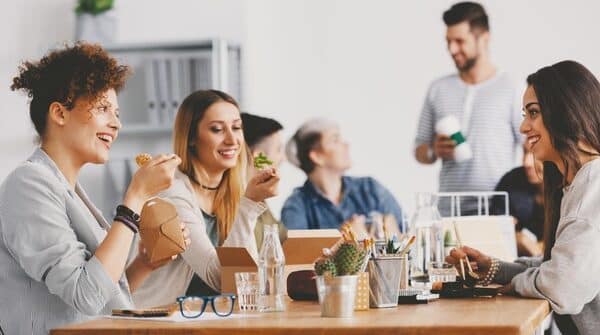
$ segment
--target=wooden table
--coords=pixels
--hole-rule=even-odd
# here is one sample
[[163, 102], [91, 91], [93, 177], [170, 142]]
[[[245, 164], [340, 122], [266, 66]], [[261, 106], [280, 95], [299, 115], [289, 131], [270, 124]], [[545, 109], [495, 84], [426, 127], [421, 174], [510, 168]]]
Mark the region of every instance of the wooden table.
[[51, 330], [52, 335], [80, 334], [84, 335], [99, 334], [281, 334], [289, 335], [298, 334], [425, 334], [538, 334], [540, 326], [549, 313], [549, 304], [543, 300], [499, 296], [494, 298], [458, 299], [442, 299], [425, 304], [413, 305], [402, 305], [397, 307], [356, 312], [354, 318], [348, 319], [320, 317], [320, 306], [315, 302], [299, 302], [289, 301], [286, 312], [274, 313], [260, 313], [255, 317], [228, 319], [182, 323], [173, 323], [150, 321], [99, 319]]

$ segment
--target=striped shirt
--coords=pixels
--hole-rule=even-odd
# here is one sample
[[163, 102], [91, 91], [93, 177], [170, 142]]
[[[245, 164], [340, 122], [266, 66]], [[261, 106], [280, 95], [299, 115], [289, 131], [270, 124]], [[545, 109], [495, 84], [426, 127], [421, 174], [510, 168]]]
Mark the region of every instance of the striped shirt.
[[431, 146], [435, 137], [435, 123], [445, 116], [456, 115], [462, 126], [462, 131], [473, 152], [473, 159], [459, 163], [452, 160], [443, 161], [439, 177], [439, 192], [450, 192], [493, 191], [501, 177], [515, 166], [516, 148], [523, 141], [518, 129], [521, 121], [520, 110], [520, 100], [522, 92], [507, 74], [498, 72], [494, 77], [475, 85], [466, 84], [457, 74], [445, 76], [433, 82], [428, 91], [419, 121], [415, 145], [427, 144]]

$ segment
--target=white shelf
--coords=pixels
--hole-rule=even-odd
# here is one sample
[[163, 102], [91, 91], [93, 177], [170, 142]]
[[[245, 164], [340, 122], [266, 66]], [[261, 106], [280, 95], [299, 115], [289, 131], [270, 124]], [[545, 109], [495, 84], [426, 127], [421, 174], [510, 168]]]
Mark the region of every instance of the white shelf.
[[172, 135], [172, 126], [160, 125], [149, 125], [139, 124], [137, 125], [124, 125], [119, 132], [119, 136], [123, 135], [128, 136], [133, 136], [137, 135], [141, 136], [148, 135]]
[[[144, 52], [161, 50], [170, 51], [202, 50], [200, 49], [208, 50], [212, 50], [216, 44], [220, 43], [220, 39], [204, 39], [206, 40], [175, 41], [140, 43], [127, 43], [107, 44], [103, 46], [110, 52]], [[227, 43], [232, 47], [239, 47], [239, 45], [234, 43]]]

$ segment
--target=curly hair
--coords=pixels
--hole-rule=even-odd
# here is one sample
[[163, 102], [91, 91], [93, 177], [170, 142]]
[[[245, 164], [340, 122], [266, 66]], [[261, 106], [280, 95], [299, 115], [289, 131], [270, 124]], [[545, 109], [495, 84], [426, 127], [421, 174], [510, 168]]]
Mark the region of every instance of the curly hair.
[[124, 85], [126, 79], [131, 72], [128, 66], [118, 64], [117, 60], [112, 57], [99, 45], [79, 42], [71, 46], [66, 45], [64, 48], [52, 51], [37, 61], [25, 61], [19, 67], [19, 75], [13, 78], [11, 90], [24, 90], [30, 99], [30, 117], [39, 136], [43, 137], [46, 128], [49, 106], [54, 102], [59, 102], [68, 109], [72, 109], [79, 98], [85, 97], [94, 102], [107, 90], [112, 88], [118, 92]]

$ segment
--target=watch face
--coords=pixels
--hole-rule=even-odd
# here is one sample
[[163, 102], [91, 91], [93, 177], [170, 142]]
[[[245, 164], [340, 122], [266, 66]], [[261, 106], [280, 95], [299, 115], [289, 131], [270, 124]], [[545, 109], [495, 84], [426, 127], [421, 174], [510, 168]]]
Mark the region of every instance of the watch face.
[[140, 216], [129, 208], [123, 205], [119, 205], [117, 208], [117, 215], [121, 215], [129, 217], [135, 221], [136, 222], [138, 222], [140, 218]]

